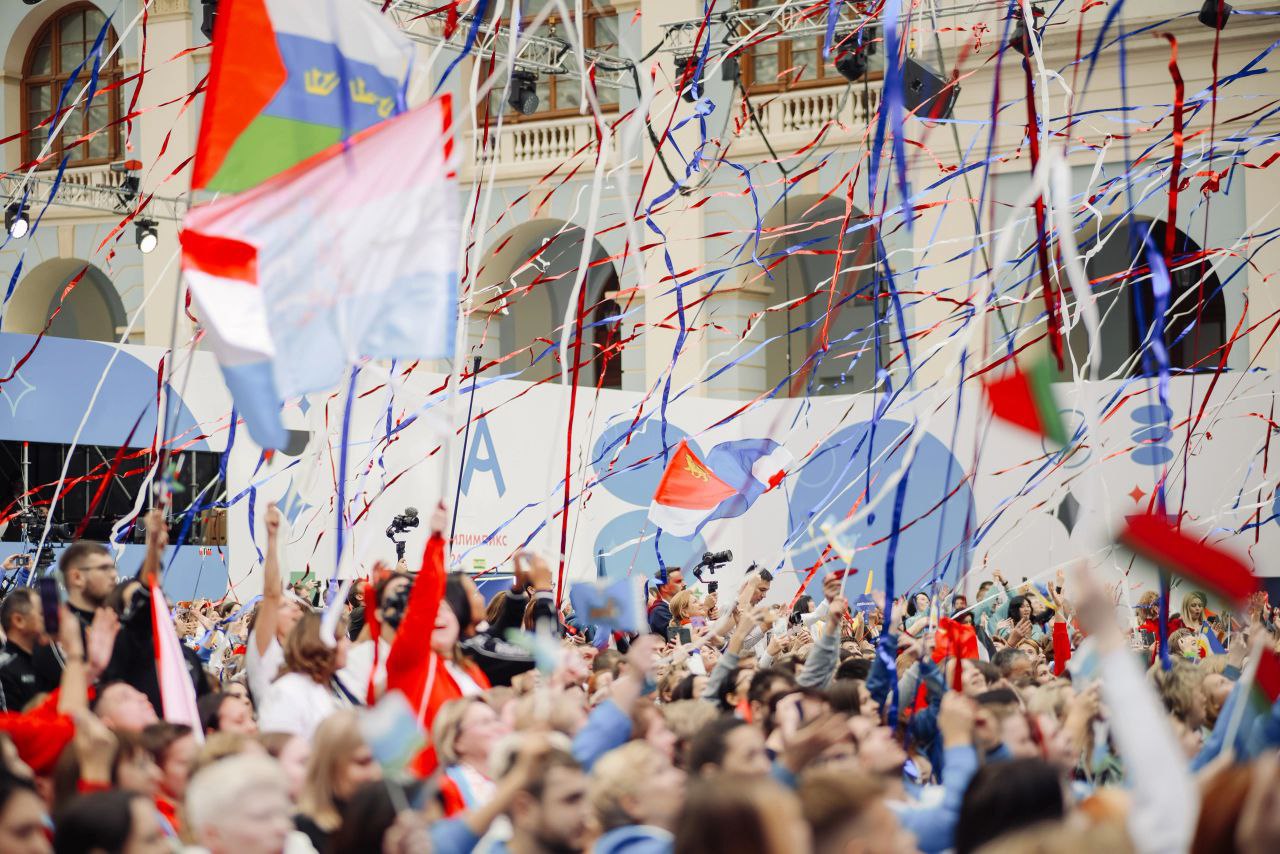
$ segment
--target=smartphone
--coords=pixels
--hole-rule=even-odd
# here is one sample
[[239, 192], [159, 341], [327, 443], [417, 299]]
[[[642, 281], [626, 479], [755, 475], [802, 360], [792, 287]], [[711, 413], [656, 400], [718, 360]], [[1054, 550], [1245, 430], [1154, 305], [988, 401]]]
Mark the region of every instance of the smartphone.
[[46, 633], [53, 638], [59, 634], [60, 620], [61, 591], [56, 579], [50, 576], [45, 576], [37, 579], [37, 591], [40, 597], [43, 613]]
[[20, 567], [29, 568], [32, 564], [32, 558], [30, 554], [15, 555], [14, 561], [15, 565]]
[[691, 629], [687, 626], [681, 626], [678, 630], [679, 643], [684, 644], [688, 644], [692, 642]]

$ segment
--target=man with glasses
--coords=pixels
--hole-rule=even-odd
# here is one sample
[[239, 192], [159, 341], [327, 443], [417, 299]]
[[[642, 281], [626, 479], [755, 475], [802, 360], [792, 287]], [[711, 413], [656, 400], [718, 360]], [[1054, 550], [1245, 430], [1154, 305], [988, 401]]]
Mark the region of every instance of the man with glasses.
[[73, 543], [60, 556], [59, 567], [67, 593], [68, 604], [86, 629], [91, 623], [97, 608], [105, 606], [108, 597], [118, 582], [117, 568], [111, 552], [102, 544], [84, 541]]
[[[118, 580], [116, 565], [110, 549], [99, 543], [80, 541], [68, 546], [61, 554], [58, 567], [67, 596], [66, 604], [81, 624], [82, 639], [87, 644], [87, 629], [92, 623], [97, 609], [104, 607]], [[39, 647], [32, 659], [40, 691], [51, 691], [60, 684], [63, 661], [55, 643]]]

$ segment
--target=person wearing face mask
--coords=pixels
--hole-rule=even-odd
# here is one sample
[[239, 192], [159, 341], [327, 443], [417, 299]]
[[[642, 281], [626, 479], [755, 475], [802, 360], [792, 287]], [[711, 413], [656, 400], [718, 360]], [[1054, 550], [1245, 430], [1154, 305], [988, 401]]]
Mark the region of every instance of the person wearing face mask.
[[347, 655], [347, 663], [338, 675], [343, 683], [370, 704], [385, 693], [387, 675], [386, 662], [406, 608], [412, 581], [409, 575], [399, 572], [387, 574], [384, 566], [380, 564], [374, 568], [374, 577], [378, 579], [373, 585], [365, 583], [365, 601], [369, 603], [365, 610], [366, 637], [353, 643]]
[[[417, 714], [419, 722], [429, 730], [437, 713], [444, 704], [462, 697], [477, 695], [491, 687], [484, 672], [464, 656], [460, 644], [461, 624], [454, 607], [463, 605], [446, 600], [446, 575], [444, 567], [444, 527], [447, 519], [441, 504], [431, 518], [431, 532], [425, 548], [421, 569], [414, 581], [400, 626], [387, 657], [387, 689], [400, 691]], [[415, 770], [424, 777], [438, 766], [434, 748], [430, 743], [415, 760]], [[463, 618], [470, 624], [471, 616], [469, 607]]]

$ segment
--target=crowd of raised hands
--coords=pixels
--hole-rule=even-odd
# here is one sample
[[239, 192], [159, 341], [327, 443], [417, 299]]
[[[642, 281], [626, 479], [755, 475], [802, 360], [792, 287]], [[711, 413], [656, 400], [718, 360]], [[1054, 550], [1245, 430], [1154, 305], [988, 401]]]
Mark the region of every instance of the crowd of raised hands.
[[[260, 600], [172, 602], [170, 626], [157, 624], [151, 579], [162, 567], [164, 527], [151, 518], [146, 563], [121, 581], [109, 551], [91, 544], [67, 549], [59, 569], [67, 595], [54, 628], [35, 589], [15, 588], [0, 605], [7, 646], [0, 667], [0, 852], [294, 852], [600, 852], [604, 854], [1009, 851], [1280, 851], [1280, 708], [1268, 693], [1276, 613], [1258, 596], [1234, 614], [1212, 608], [1203, 593], [1180, 591], [1180, 607], [1162, 621], [1151, 593], [1102, 584], [1083, 566], [1040, 583], [1009, 584], [1000, 572], [954, 591], [939, 583], [887, 600], [876, 590], [850, 596], [857, 574], [828, 571], [800, 592], [754, 567], [733, 588], [686, 587], [678, 569], [649, 586], [647, 633], [608, 631], [555, 600], [555, 574], [546, 561], [525, 553], [513, 559], [508, 587], [486, 601], [469, 575], [446, 572], [443, 516], [437, 513], [421, 564], [375, 567], [366, 582], [330, 594], [311, 573], [287, 586], [280, 556], [283, 519], [270, 507], [265, 522], [264, 590]], [[186, 719], [173, 694], [173, 669], [158, 665], [155, 650], [169, 630], [182, 641], [179, 679], [189, 679], [196, 717]]]

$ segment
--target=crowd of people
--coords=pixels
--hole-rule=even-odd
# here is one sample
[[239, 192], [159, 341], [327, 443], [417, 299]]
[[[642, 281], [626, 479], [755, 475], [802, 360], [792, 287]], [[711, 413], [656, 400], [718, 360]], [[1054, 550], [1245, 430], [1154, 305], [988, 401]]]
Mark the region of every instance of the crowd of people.
[[[765, 569], [751, 568], [737, 590], [709, 591], [670, 567], [649, 588], [648, 632], [621, 632], [556, 604], [554, 572], [535, 555], [516, 555], [510, 586], [486, 602], [469, 574], [447, 572], [443, 517], [438, 512], [420, 566], [378, 566], [345, 596], [307, 582], [287, 586], [280, 563], [281, 515], [267, 509], [263, 594], [252, 602], [178, 602], [166, 626], [150, 607], [167, 540], [160, 514], [149, 515], [147, 555], [139, 572], [123, 579], [109, 549], [81, 542], [63, 550], [57, 571], [66, 599], [55, 608], [30, 587], [15, 587], [0, 602], [5, 645], [0, 670], [0, 852], [77, 854], [409, 852], [547, 854], [852, 854], [856, 852], [1280, 852], [1280, 712], [1258, 663], [1278, 646], [1274, 612], [1258, 597], [1234, 614], [1211, 612], [1204, 593], [1183, 594], [1180, 610], [1162, 621], [1157, 596], [1101, 585], [1084, 566], [1047, 584], [1009, 584], [1000, 573], [963, 594], [935, 584], [893, 600], [871, 593], [846, 599], [847, 573], [831, 572], [793, 600]], [[199, 720], [187, 720], [155, 652], [171, 631], [179, 640]], [[386, 710], [398, 703], [413, 724], [403, 739]]]

